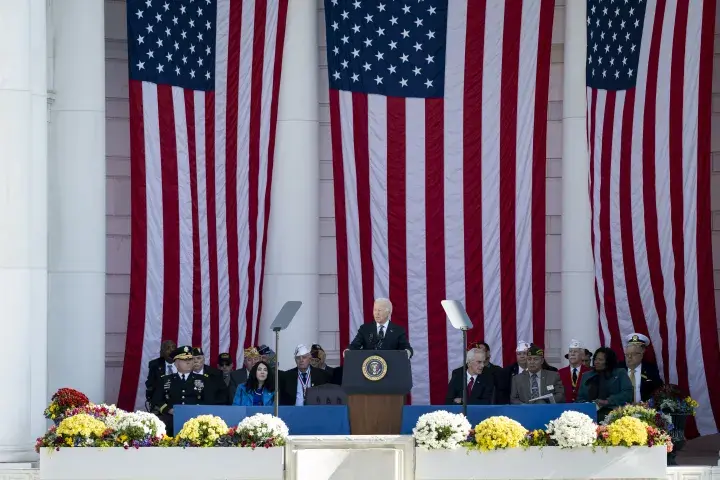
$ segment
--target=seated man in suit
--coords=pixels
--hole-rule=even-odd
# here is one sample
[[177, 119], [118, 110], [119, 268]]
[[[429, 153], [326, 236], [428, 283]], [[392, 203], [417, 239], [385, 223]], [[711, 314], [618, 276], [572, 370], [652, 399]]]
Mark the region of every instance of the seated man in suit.
[[355, 337], [349, 346], [348, 350], [405, 350], [409, 358], [413, 355], [413, 350], [408, 340], [407, 334], [404, 328], [398, 324], [389, 322], [392, 312], [392, 304], [389, 299], [384, 298], [380, 298], [374, 301], [373, 314], [374, 322], [368, 323], [361, 325]]
[[551, 403], [549, 399], [534, 401], [534, 399], [549, 394], [553, 396], [555, 403], [565, 403], [565, 395], [563, 385], [558, 372], [541, 369], [544, 362], [544, 350], [535, 345], [531, 345], [527, 352], [527, 369], [512, 378], [510, 401], [514, 404], [541, 403]]
[[468, 351], [467, 358], [467, 371], [465, 380], [462, 377], [462, 368], [453, 370], [446, 397], [446, 404], [450, 405], [455, 404], [462, 404], [463, 388], [467, 390], [467, 405], [489, 405], [493, 403], [494, 391], [494, 384], [492, 372], [485, 367], [486, 355], [481, 349], [474, 348]]
[[305, 404], [305, 398], [307, 389], [317, 386], [326, 384], [330, 382], [330, 376], [324, 370], [312, 368], [310, 364], [311, 358], [311, 350], [305, 345], [301, 344], [296, 347], [295, 354], [296, 367], [287, 371], [281, 371], [279, 381], [280, 394], [279, 401], [280, 405], [290, 405], [301, 406]]
[[159, 357], [150, 361], [148, 365], [148, 375], [145, 383], [146, 389], [146, 399], [149, 403], [153, 396], [155, 388], [159, 381], [161, 376], [171, 374], [177, 372], [172, 355], [177, 347], [173, 340], [164, 340], [161, 345]]
[[620, 363], [619, 368], [625, 368], [633, 386], [633, 402], [635, 403], [648, 401], [656, 390], [664, 384], [659, 374], [657, 365], [643, 360], [647, 346], [649, 346], [650, 342], [649, 338], [642, 334], [634, 333], [626, 337], [625, 358], [625, 362]]

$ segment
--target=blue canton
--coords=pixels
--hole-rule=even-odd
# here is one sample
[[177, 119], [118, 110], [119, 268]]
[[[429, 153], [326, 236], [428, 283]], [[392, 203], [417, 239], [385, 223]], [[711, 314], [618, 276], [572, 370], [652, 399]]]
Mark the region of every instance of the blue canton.
[[612, 90], [623, 90], [634, 88], [636, 84], [645, 16], [646, 4], [645, 0], [587, 0], [587, 56], [586, 77], [588, 86], [595, 89]]
[[399, 97], [438, 98], [444, 95], [447, 17], [448, 0], [325, 0], [325, 9], [329, 84], [331, 89]]
[[174, 86], [199, 91], [209, 91], [214, 89], [216, 21], [217, 0], [127, 0], [128, 38], [130, 79]]

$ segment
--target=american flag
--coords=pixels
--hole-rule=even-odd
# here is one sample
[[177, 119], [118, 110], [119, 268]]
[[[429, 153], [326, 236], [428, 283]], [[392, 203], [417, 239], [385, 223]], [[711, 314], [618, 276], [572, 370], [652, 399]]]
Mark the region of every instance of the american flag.
[[602, 342], [620, 352], [624, 336], [635, 331], [650, 336], [660, 371], [666, 381], [683, 387], [701, 404], [695, 421], [700, 434], [716, 433], [720, 412], [720, 359], [714, 299], [710, 214], [710, 133], [715, 2], [694, 0], [587, 0], [587, 123], [590, 152], [590, 188], [597, 299]]
[[362, 323], [371, 320], [374, 297], [389, 297], [394, 305], [392, 321], [407, 327], [414, 350], [412, 403], [444, 403], [449, 371], [462, 365], [462, 338], [448, 323], [440, 302], [447, 298], [462, 301], [475, 325], [469, 337], [490, 343], [494, 363], [512, 364], [517, 340], [544, 342], [545, 327], [545, 187], [547, 103], [554, 1], [488, 0], [437, 0], [411, 1], [325, 0], [337, 244], [340, 339], [343, 346]]
[[130, 303], [125, 356], [118, 405], [129, 410], [144, 403], [144, 382], [149, 361], [159, 356], [160, 342], [167, 339], [202, 347], [213, 363], [220, 352], [229, 352], [236, 360], [241, 346], [257, 342], [274, 149], [275, 128], [287, 8], [287, 0], [127, 0], [130, 112], [132, 231]]

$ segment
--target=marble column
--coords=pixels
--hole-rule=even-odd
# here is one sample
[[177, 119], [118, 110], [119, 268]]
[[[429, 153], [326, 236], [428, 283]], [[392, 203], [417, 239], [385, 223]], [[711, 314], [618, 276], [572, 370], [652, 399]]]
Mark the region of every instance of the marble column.
[[34, 449], [34, 425], [38, 425], [37, 418], [42, 418], [42, 410], [38, 411], [32, 396], [45, 400], [45, 379], [47, 284], [47, 97], [46, 74], [46, 0], [14, 0], [0, 2], [0, 310], [0, 327], [3, 356], [11, 362], [3, 374], [3, 383], [10, 391], [4, 392], [0, 410], [0, 470], [9, 465], [30, 462], [37, 458]]
[[563, 118], [562, 201], [562, 310], [562, 340], [561, 351], [563, 356], [571, 339], [578, 339], [590, 350], [599, 345], [596, 302], [594, 290], [594, 269], [591, 240], [591, 211], [588, 193], [589, 163], [586, 129], [586, 86], [585, 82], [586, 48], [586, 2], [573, 0], [566, 2], [565, 11]]
[[49, 284], [48, 353], [50, 357], [48, 386], [51, 392], [62, 387], [72, 387], [84, 392], [94, 402], [103, 402], [105, 398], [105, 277], [106, 266], [105, 141], [105, 66], [104, 1], [63, 0], [55, 3], [52, 12], [52, 24], [54, 40], [54, 65], [53, 78], [55, 98], [52, 108], [49, 165]]
[[281, 344], [278, 356], [282, 369], [294, 366], [293, 351], [297, 344], [303, 343], [309, 346], [318, 341], [319, 245], [318, 76], [318, 23], [317, 2], [313, 0], [289, 0], [287, 23], [280, 90], [276, 148], [271, 198], [271, 211], [265, 271], [260, 341], [274, 346], [274, 335], [269, 329], [270, 324], [284, 303], [289, 300], [301, 300], [303, 305], [289, 328], [281, 334]]

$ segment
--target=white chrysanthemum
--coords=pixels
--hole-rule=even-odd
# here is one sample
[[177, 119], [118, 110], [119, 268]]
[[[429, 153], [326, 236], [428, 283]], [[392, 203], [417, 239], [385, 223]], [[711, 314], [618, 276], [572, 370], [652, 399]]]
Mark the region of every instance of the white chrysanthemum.
[[285, 440], [289, 434], [289, 430], [284, 421], [279, 418], [269, 414], [262, 414], [260, 413], [243, 419], [238, 425], [237, 431], [245, 433], [249, 437], [254, 439], [258, 442], [262, 442], [270, 439], [281, 440]]
[[130, 427], [137, 427], [142, 429], [145, 435], [149, 437], [162, 438], [166, 433], [166, 429], [164, 423], [155, 415], [151, 413], [142, 411], [139, 411], [131, 413], [125, 413], [124, 415], [120, 415], [115, 428], [118, 432]]
[[461, 414], [455, 414], [442, 410], [421, 415], [413, 431], [413, 436], [415, 439], [417, 446], [427, 449], [457, 449], [461, 442], [465, 442], [472, 427], [465, 416]]
[[597, 424], [588, 415], [575, 411], [566, 411], [557, 419], [550, 422], [547, 426], [547, 432], [551, 439], [555, 441], [560, 448], [572, 448], [592, 446], [597, 437]]

